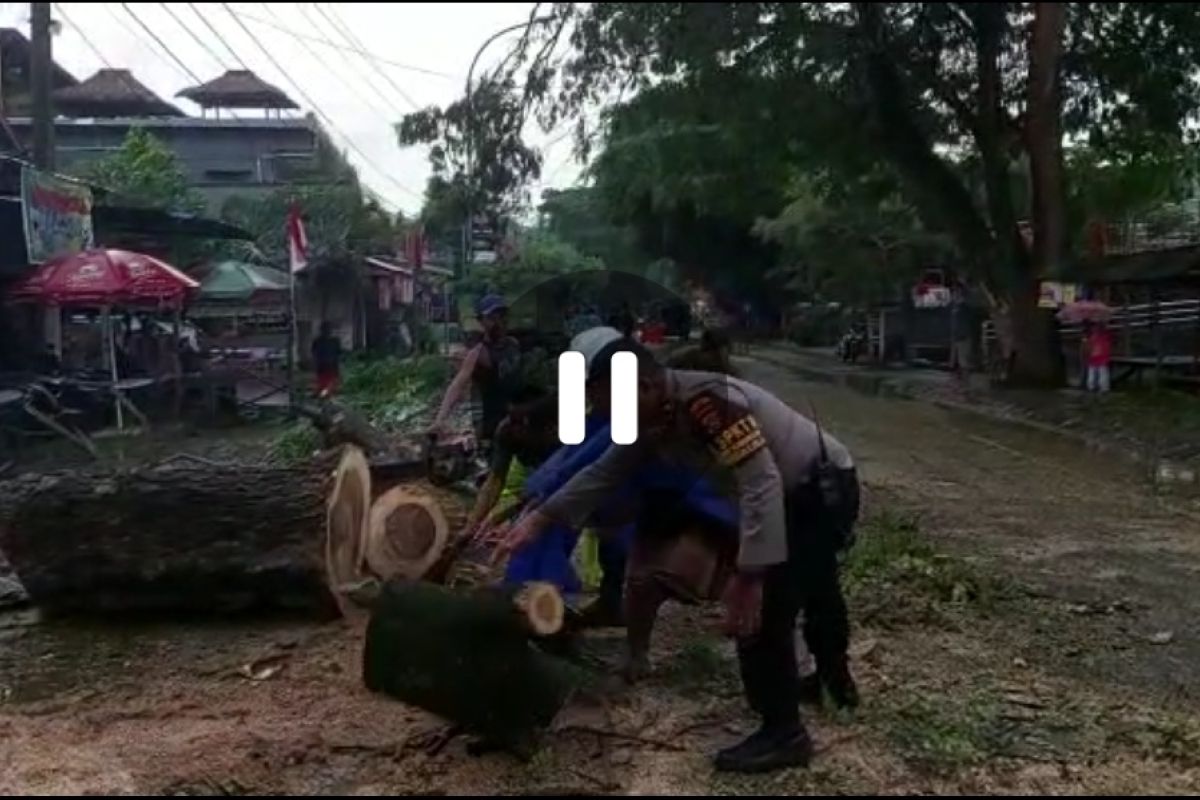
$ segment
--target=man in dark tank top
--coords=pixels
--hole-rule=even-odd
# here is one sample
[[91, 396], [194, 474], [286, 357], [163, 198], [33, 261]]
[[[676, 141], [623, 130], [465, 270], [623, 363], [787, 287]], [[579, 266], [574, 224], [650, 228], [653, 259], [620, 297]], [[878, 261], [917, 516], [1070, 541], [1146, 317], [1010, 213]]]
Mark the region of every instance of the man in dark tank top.
[[476, 303], [476, 316], [483, 333], [482, 340], [469, 351], [447, 390], [432, 426], [434, 433], [440, 432], [445, 427], [446, 420], [470, 388], [476, 396], [478, 409], [475, 420], [476, 435], [482, 449], [486, 449], [494, 436], [497, 427], [507, 414], [514, 393], [519, 385], [521, 361], [520, 349], [516, 340], [507, 334], [507, 320], [508, 306], [504, 298], [496, 294], [487, 294]]

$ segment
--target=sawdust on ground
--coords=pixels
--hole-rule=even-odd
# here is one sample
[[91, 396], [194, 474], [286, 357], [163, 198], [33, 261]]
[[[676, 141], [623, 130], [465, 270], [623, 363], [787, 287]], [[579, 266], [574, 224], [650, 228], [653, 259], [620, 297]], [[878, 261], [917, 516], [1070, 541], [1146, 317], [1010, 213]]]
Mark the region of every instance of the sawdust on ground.
[[[0, 789], [9, 793], [336, 794], [861, 793], [1194, 793], [1200, 790], [1200, 691], [1193, 664], [1200, 663], [1200, 597], [1193, 591], [1200, 572], [1200, 526], [1194, 508], [1155, 496], [1123, 468], [1027, 433], [966, 421], [917, 403], [862, 397], [847, 390], [799, 383], [782, 369], [746, 362], [745, 371], [801, 407], [815, 402], [829, 426], [855, 450], [869, 484], [868, 511], [880, 530], [911, 523], [937, 552], [897, 552], [882, 572], [852, 587], [856, 666], [866, 702], [856, 714], [820, 712], [810, 716], [820, 753], [811, 768], [752, 778], [714, 775], [706, 757], [753, 725], [741, 701], [731, 646], [715, 637], [712, 610], [671, 607], [656, 632], [654, 675], [632, 690], [615, 682], [566, 711], [541, 753], [525, 764], [502, 754], [469, 755], [467, 738], [447, 736], [444, 722], [361, 688], [359, 631], [344, 624], [275, 623], [83, 627], [48, 625], [0, 627]], [[616, 661], [621, 639], [614, 631], [589, 638], [586, 654], [599, 665]]]

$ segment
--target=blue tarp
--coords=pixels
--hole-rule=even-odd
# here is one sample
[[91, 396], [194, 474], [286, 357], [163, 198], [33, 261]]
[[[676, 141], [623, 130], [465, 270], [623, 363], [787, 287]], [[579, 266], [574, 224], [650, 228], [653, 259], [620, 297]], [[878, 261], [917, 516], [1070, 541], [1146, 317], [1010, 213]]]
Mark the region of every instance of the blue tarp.
[[[618, 492], [619, 500], [610, 505], [615, 508], [629, 509], [642, 491], [670, 491], [682, 495], [685, 506], [736, 530], [738, 523], [738, 508], [735, 502], [719, 494], [711, 482], [692, 471], [658, 462], [642, 465], [632, 480]], [[580, 582], [571, 563], [571, 554], [578, 540], [579, 532], [555, 522], [535, 541], [513, 553], [505, 577], [506, 582], [513, 583], [541, 580], [556, 583], [566, 594], [579, 592]], [[589, 418], [584, 442], [579, 445], [562, 447], [526, 479], [525, 495], [541, 502], [551, 496], [581, 470], [598, 460], [612, 444], [609, 423]], [[611, 564], [615, 558], [623, 558], [632, 542], [633, 526], [626, 523], [618, 534], [602, 537], [601, 548], [617, 548], [620, 553], [610, 550], [603, 559]]]

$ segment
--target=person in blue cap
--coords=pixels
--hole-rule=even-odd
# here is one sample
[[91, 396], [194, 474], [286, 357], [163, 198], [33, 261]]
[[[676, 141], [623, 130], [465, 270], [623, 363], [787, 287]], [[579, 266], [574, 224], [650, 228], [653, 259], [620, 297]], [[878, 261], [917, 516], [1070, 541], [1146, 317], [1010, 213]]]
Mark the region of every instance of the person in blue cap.
[[476, 316], [483, 333], [481, 341], [469, 351], [447, 390], [431, 427], [435, 435], [444, 430], [447, 419], [470, 388], [477, 395], [476, 435], [482, 452], [487, 452], [499, 424], [506, 416], [520, 380], [521, 356], [518, 342], [507, 333], [508, 303], [500, 294], [487, 294], [476, 302]]

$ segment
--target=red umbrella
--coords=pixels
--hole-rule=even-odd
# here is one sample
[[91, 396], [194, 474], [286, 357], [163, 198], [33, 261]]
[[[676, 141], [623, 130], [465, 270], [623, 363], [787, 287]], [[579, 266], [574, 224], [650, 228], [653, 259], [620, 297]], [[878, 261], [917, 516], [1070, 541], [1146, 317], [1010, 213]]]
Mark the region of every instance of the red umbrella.
[[144, 254], [121, 250], [97, 248], [59, 257], [43, 263], [26, 279], [13, 287], [10, 296], [14, 299], [66, 306], [161, 305], [177, 306], [200, 284], [165, 262]]
[[1059, 310], [1058, 315], [1059, 320], [1067, 324], [1077, 324], [1083, 322], [1107, 322], [1114, 314], [1114, 309], [1102, 302], [1090, 300], [1084, 300], [1066, 304]]

